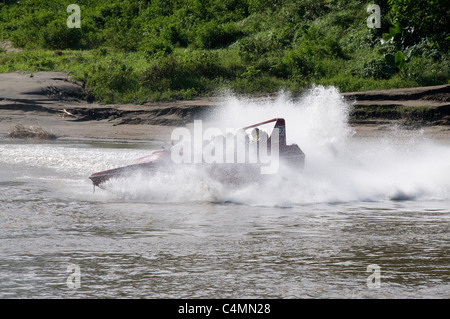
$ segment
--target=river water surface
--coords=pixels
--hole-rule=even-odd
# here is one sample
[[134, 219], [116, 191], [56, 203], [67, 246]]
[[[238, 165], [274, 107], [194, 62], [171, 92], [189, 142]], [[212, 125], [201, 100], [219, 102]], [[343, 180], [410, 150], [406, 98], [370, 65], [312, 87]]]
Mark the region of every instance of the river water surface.
[[[304, 173], [276, 178], [265, 184], [251, 184], [240, 187], [228, 187], [189, 171], [172, 176], [156, 175], [150, 178], [137, 176], [128, 180], [114, 181], [94, 193], [88, 177], [91, 173], [123, 165], [160, 147], [158, 143], [79, 141], [64, 139], [53, 142], [37, 142], [0, 139], [0, 298], [449, 298], [450, 142], [426, 139], [420, 133], [400, 130], [365, 138], [354, 136], [347, 125], [340, 101], [333, 91], [322, 89], [309, 105], [328, 105], [324, 112], [301, 109], [302, 102], [275, 111], [282, 116], [296, 118], [303, 124], [300, 129], [287, 119], [288, 139], [299, 144], [307, 155]], [[229, 102], [230, 113], [234, 105], [245, 102], [233, 100]], [[279, 101], [261, 119], [278, 107]], [[324, 95], [333, 102], [322, 103]], [[339, 110], [328, 109], [332, 103]]]

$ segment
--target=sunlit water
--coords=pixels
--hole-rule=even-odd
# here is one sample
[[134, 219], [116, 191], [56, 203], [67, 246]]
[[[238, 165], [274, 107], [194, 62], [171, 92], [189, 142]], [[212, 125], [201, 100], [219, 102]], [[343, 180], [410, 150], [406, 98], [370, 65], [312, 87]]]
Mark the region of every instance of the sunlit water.
[[[347, 123], [348, 106], [335, 90], [318, 87], [309, 92], [303, 99], [294, 102], [282, 94], [278, 100], [256, 104], [231, 97], [225, 101], [222, 113], [216, 115], [223, 127], [238, 127], [275, 117], [286, 118], [288, 143], [297, 143], [306, 154], [306, 167], [301, 175], [288, 172], [262, 184], [250, 183], [239, 187], [223, 185], [189, 169], [181, 171], [174, 175], [158, 174], [113, 181], [94, 193], [88, 177], [91, 173], [124, 165], [160, 146], [156, 144], [76, 141], [37, 142], [0, 139], [0, 298], [385, 298], [449, 298], [450, 142], [428, 140], [418, 132], [399, 130], [365, 139], [354, 135]], [[366, 272], [369, 265], [379, 266], [378, 288], [373, 288], [375, 280], [367, 280], [374, 272]], [[74, 265], [80, 269], [80, 287], [71, 287], [72, 271]]]

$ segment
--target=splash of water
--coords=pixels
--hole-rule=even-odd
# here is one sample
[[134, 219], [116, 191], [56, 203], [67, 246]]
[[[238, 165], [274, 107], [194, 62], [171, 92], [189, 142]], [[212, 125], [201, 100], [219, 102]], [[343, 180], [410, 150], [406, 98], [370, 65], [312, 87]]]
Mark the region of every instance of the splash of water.
[[288, 205], [319, 203], [358, 201], [411, 200], [448, 200], [450, 196], [450, 148], [432, 142], [416, 135], [404, 136], [399, 133], [388, 138], [380, 136], [370, 140], [358, 139], [348, 122], [350, 107], [336, 89], [317, 86], [308, 91], [304, 96], [296, 100], [290, 99], [287, 94], [281, 93], [275, 100], [269, 99], [256, 102], [231, 96], [225, 98], [221, 110], [210, 119], [210, 123], [224, 131], [228, 128], [237, 128], [277, 117], [283, 117], [286, 121], [287, 144], [297, 143], [306, 154], [306, 166], [301, 174], [286, 168], [278, 175], [272, 176], [263, 182], [251, 182], [241, 186], [221, 184], [196, 171], [189, 169], [179, 171], [175, 174], [157, 174], [151, 178], [138, 176], [127, 182], [114, 182], [109, 188], [119, 197], [129, 200], [144, 200], [164, 202], [171, 201], [179, 202], [188, 201], [228, 201], [252, 205]]
[[[282, 116], [286, 122], [287, 144], [296, 143], [306, 155], [305, 169], [301, 172], [284, 168], [279, 175], [270, 176], [262, 182], [253, 180], [243, 185], [227, 185], [212, 179], [199, 170], [187, 167], [171, 173], [161, 172], [151, 176], [139, 175], [127, 179], [112, 181], [106, 187], [114, 196], [127, 201], [162, 202], [185, 202], [194, 201], [243, 203], [249, 205], [287, 206], [301, 204], [361, 201], [412, 200], [450, 200], [450, 147], [425, 138], [418, 132], [397, 130], [390, 135], [375, 135], [368, 138], [359, 138], [347, 121], [351, 108], [335, 88], [316, 86], [297, 99], [292, 99], [288, 94], [280, 93], [276, 99], [249, 100], [230, 95], [224, 99], [221, 109], [208, 120], [209, 124], [225, 132], [227, 128], [238, 128]], [[7, 144], [0, 144], [0, 163], [37, 167], [41, 177], [43, 168], [52, 170], [46, 178], [51, 180], [55, 178], [53, 171], [64, 174], [65, 182], [72, 180], [90, 185], [87, 177], [93, 172], [126, 165], [134, 159], [148, 154], [148, 150], [81, 148], [77, 145], [29, 144]]]

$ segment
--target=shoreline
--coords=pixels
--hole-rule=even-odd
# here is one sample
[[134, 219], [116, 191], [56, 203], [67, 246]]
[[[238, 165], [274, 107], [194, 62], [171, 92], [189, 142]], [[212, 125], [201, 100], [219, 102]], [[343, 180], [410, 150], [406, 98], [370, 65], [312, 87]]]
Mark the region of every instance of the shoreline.
[[[67, 74], [60, 72], [38, 72], [31, 75], [26, 73], [15, 72], [0, 75], [0, 136], [6, 136], [15, 125], [34, 126], [56, 135], [59, 139], [133, 141], [170, 141], [170, 136], [173, 129], [187, 124], [220, 106], [222, 101], [218, 98], [207, 98], [181, 101], [150, 103], [139, 105], [130, 104], [112, 105], [102, 105], [83, 101], [84, 91], [80, 83], [73, 82]], [[443, 86], [349, 93], [342, 93], [343, 98], [353, 106], [354, 112], [348, 123], [359, 137], [372, 136], [376, 134], [390, 134], [394, 131], [402, 130], [418, 132], [430, 138], [450, 140], [450, 85]], [[410, 112], [418, 110], [417, 114]]]
[[[78, 140], [107, 141], [140, 142], [170, 142], [170, 137], [173, 130], [180, 126], [162, 125], [138, 124], [115, 124], [107, 119], [101, 120], [83, 121], [69, 120], [58, 114], [39, 114], [22, 111], [8, 111], [0, 108], [0, 137], [4, 138], [17, 124], [21, 124], [27, 127], [38, 127], [57, 136], [57, 140]], [[450, 141], [450, 126], [437, 125], [412, 127], [406, 127], [397, 121], [375, 121], [375, 123], [357, 124], [359, 123], [349, 123], [350, 128], [354, 130], [354, 137], [367, 138], [377, 136], [390, 135], [400, 132], [411, 132], [411, 134], [419, 134], [424, 137], [439, 140]]]

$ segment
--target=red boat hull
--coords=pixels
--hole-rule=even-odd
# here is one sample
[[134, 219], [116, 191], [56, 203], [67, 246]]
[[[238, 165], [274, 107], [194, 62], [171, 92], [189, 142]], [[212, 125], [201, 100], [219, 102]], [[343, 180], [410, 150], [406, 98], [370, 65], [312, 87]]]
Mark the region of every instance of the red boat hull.
[[[89, 177], [95, 186], [99, 186], [104, 183], [113, 178], [128, 177], [138, 172], [153, 173], [171, 165], [181, 165], [174, 163], [171, 159], [171, 150], [161, 150], [136, 160], [130, 165], [95, 173]], [[230, 182], [234, 183], [243, 179], [256, 179], [261, 175], [259, 170], [261, 166], [260, 164], [242, 163], [237, 164], [222, 163], [218, 164], [192, 164], [199, 165], [211, 176], [221, 181]], [[299, 171], [303, 169], [305, 161], [305, 155], [301, 149], [296, 144], [288, 145], [286, 143], [285, 119], [277, 118], [268, 121], [248, 126], [242, 129], [249, 129], [264, 124], [275, 122], [274, 128], [278, 128], [279, 134], [279, 156], [281, 165], [290, 166]], [[268, 138], [268, 149], [270, 147], [272, 136]], [[190, 164], [181, 164], [185, 166]]]

